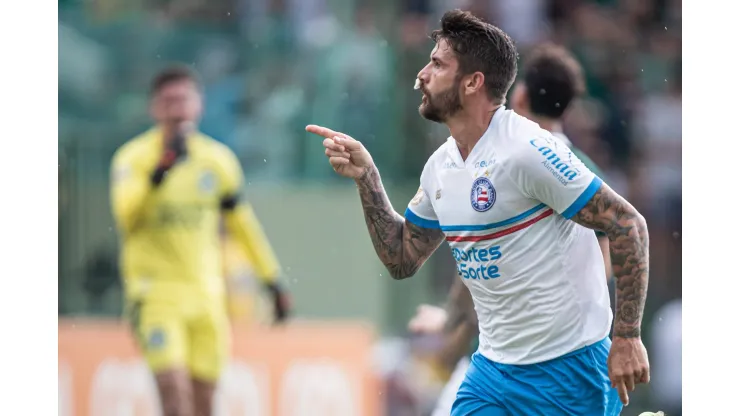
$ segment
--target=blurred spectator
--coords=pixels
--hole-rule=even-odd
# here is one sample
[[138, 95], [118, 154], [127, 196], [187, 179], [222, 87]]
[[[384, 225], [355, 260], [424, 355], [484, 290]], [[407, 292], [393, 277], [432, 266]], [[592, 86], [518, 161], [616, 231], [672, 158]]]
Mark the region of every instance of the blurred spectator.
[[650, 205], [657, 217], [668, 209], [674, 197], [681, 194], [682, 115], [680, 62], [676, 73], [665, 80], [663, 88], [656, 93], [645, 98], [641, 103], [634, 129], [634, 136], [635, 144], [639, 149], [642, 157], [650, 161], [645, 165], [642, 191], [648, 194], [653, 201]]
[[202, 118], [201, 127], [204, 132], [232, 147], [238, 144], [238, 139], [234, 136], [239, 114], [236, 110], [243, 100], [246, 92], [245, 77], [237, 71], [237, 55], [232, 49], [232, 44], [225, 42], [213, 42], [199, 51], [198, 67], [205, 89], [204, 98], [207, 104]]
[[[352, 136], [364, 142], [365, 146], [374, 154], [377, 163], [382, 166], [395, 158], [395, 153], [387, 146], [381, 146], [375, 138], [392, 139], [384, 130], [388, 125], [387, 120], [383, 120], [384, 106], [391, 104], [390, 71], [391, 54], [389, 50], [387, 40], [376, 28], [374, 11], [368, 7], [361, 7], [356, 10], [352, 27], [344, 27], [338, 39], [328, 48], [320, 52], [321, 56], [317, 63], [319, 67], [313, 73], [316, 84], [315, 102], [311, 107], [313, 123], [329, 126], [339, 131], [351, 132]], [[311, 171], [330, 173], [322, 154], [309, 154]]]
[[517, 41], [517, 47], [521, 50], [525, 50], [534, 45], [546, 39], [549, 34], [550, 27], [546, 19], [546, 10], [547, 0], [489, 0], [490, 20], [501, 28]]

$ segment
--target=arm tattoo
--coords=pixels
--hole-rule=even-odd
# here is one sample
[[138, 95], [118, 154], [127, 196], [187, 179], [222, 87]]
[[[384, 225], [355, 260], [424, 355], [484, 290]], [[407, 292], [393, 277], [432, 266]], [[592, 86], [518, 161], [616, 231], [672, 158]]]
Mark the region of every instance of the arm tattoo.
[[478, 322], [472, 299], [470, 292], [459, 278], [455, 278], [449, 293], [447, 303], [445, 308], [447, 313], [447, 319], [443, 333], [450, 333], [462, 325], [465, 325], [476, 332]]
[[377, 168], [373, 167], [367, 170], [357, 181], [358, 188], [368, 230], [375, 249], [378, 256], [394, 279], [403, 279], [412, 276], [443, 241], [444, 236], [441, 230], [422, 228], [405, 221], [404, 217], [395, 212], [384, 190]]
[[604, 184], [582, 210], [571, 219], [577, 223], [589, 228], [604, 231], [609, 237], [613, 274], [616, 280], [616, 307], [613, 336], [627, 338], [641, 337], [641, 324], [647, 292], [648, 280], [649, 242], [647, 226], [643, 217], [625, 200]]

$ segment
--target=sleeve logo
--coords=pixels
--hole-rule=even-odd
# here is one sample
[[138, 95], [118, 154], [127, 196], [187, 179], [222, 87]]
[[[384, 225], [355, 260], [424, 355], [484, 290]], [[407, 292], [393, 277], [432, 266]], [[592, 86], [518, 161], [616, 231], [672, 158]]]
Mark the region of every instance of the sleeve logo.
[[414, 206], [418, 205], [422, 202], [424, 195], [424, 191], [422, 187], [419, 187], [418, 191], [417, 192], [410, 202], [410, 204]]
[[532, 139], [529, 143], [543, 156], [545, 157], [542, 163], [553, 175], [558, 181], [565, 185], [574, 180], [581, 173], [579, 169], [574, 166], [573, 157], [572, 152], [568, 152], [567, 160], [564, 158], [560, 158], [553, 148], [549, 146], [541, 146], [537, 143], [538, 139]]

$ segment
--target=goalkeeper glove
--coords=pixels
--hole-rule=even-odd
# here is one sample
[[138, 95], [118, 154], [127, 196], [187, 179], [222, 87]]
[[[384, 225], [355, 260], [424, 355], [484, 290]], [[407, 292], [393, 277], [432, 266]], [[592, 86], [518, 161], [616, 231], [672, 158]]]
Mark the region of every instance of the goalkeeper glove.
[[178, 162], [187, 156], [187, 149], [184, 135], [182, 133], [178, 133], [167, 143], [157, 166], [151, 178], [151, 180], [154, 186], [160, 185], [169, 170]]
[[266, 284], [266, 287], [271, 296], [273, 303], [275, 321], [278, 323], [285, 321], [290, 313], [291, 306], [290, 297], [286, 289], [276, 282]]

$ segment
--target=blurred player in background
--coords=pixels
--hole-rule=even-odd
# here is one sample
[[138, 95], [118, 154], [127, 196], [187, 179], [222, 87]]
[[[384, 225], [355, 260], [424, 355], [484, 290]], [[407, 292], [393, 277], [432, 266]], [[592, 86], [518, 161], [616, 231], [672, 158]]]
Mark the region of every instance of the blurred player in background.
[[[407, 208], [405, 218], [396, 213], [388, 199], [372, 157], [360, 142], [342, 133], [311, 124], [306, 130], [324, 138], [325, 153], [336, 173], [356, 180], [368, 230], [377, 254], [395, 280], [412, 277], [442, 242], [447, 239], [465, 284], [472, 295], [480, 331], [480, 343], [457, 394], [451, 415], [487, 415], [536, 414], [559, 415], [618, 415], [636, 384], [649, 382], [648, 356], [641, 339], [641, 324], [648, 282], [648, 234], [645, 219], [578, 159], [561, 140], [531, 121], [502, 106], [516, 75], [518, 54], [512, 41], [502, 30], [460, 10], [446, 12], [432, 38], [436, 43], [427, 65], [417, 74], [423, 96], [419, 111], [424, 118], [447, 125], [452, 136], [430, 157], [421, 175], [421, 187]], [[617, 300], [612, 339], [608, 339], [612, 316], [601, 251], [592, 229], [608, 234], [617, 286]]]
[[160, 72], [152, 81], [150, 110], [156, 126], [126, 143], [114, 155], [111, 172], [111, 195], [113, 211], [122, 244], [121, 262], [128, 312], [135, 336], [156, 379], [164, 416], [206, 416], [211, 414], [215, 387], [229, 350], [230, 331], [226, 304], [219, 228], [222, 220], [227, 231], [250, 261], [272, 295], [277, 320], [285, 319], [288, 309], [288, 298], [277, 279], [281, 269], [250, 206], [241, 200], [243, 174], [236, 156], [225, 146], [198, 131], [196, 125], [201, 115], [202, 101], [200, 87], [195, 75], [185, 67], [173, 67]]
[[[572, 101], [585, 91], [585, 82], [582, 68], [573, 56], [564, 48], [551, 44], [543, 44], [533, 50], [528, 56], [521, 71], [521, 80], [515, 85], [512, 96], [512, 109], [517, 113], [537, 123], [567, 144], [578, 158], [596, 175], [603, 178], [603, 174], [588, 156], [575, 147], [563, 133], [562, 117]], [[458, 389], [463, 380], [469, 364], [469, 356], [477, 350], [478, 324], [470, 294], [461, 279], [455, 278], [445, 308], [429, 305], [420, 305], [415, 315], [409, 323], [409, 331], [419, 334], [441, 334], [444, 339], [439, 361], [443, 368], [454, 369], [440, 396], [433, 416], [449, 415]], [[611, 263], [608, 237], [602, 231], [595, 231], [604, 261], [606, 279], [611, 279]], [[470, 352], [471, 341], [473, 348]]]

